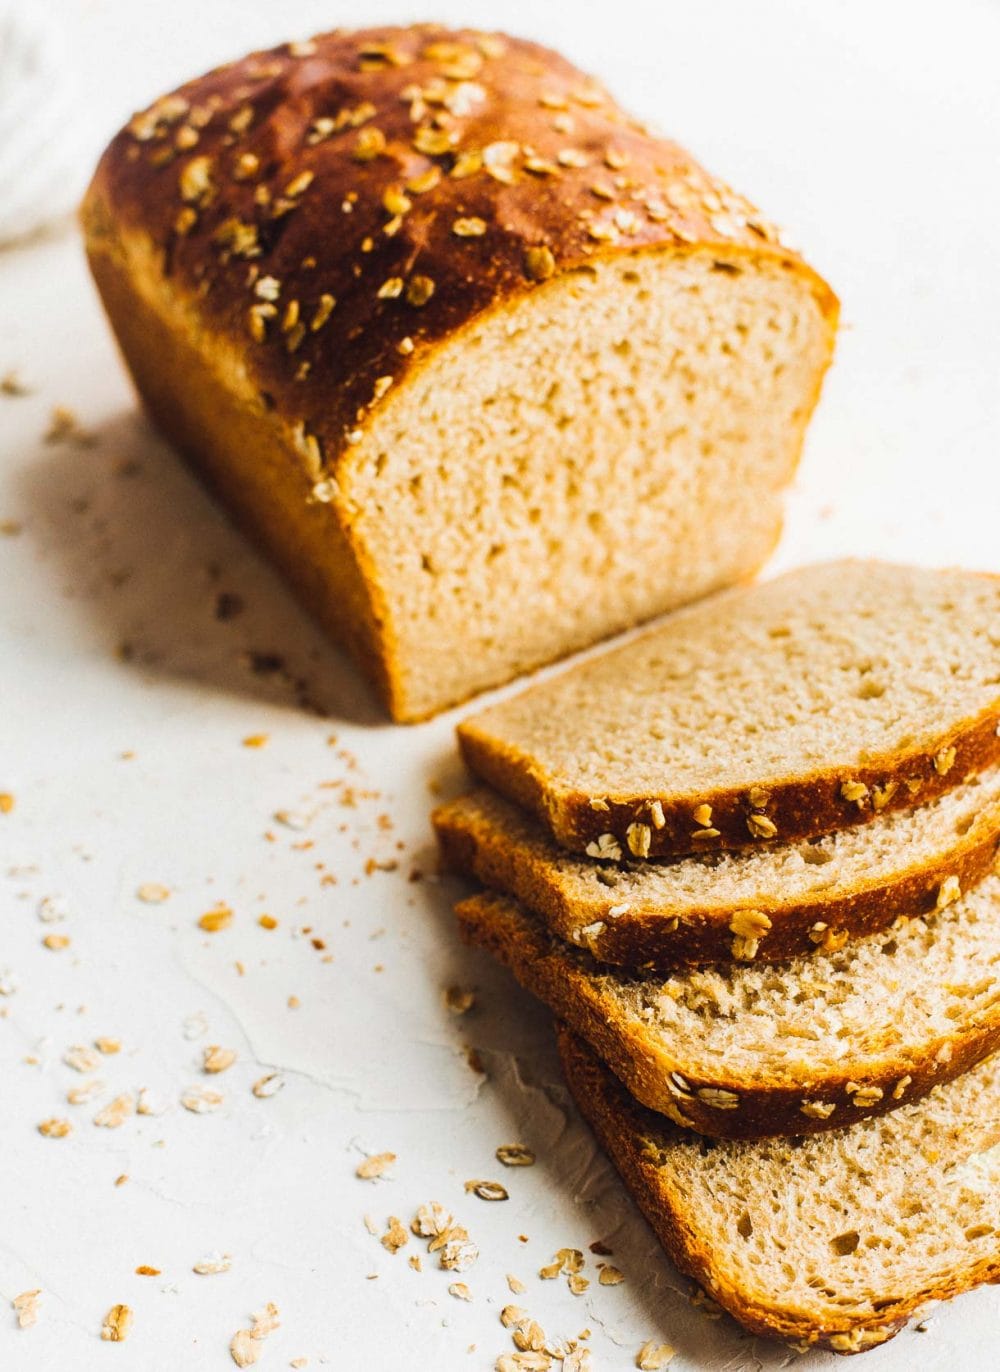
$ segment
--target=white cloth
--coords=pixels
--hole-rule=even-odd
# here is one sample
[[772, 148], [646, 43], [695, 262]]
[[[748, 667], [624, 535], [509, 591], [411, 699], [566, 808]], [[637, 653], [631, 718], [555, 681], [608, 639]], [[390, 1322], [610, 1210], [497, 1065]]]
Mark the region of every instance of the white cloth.
[[0, 247], [28, 237], [65, 217], [75, 206], [90, 174], [93, 144], [89, 120], [66, 39], [52, 15], [35, 0], [0, 0]]

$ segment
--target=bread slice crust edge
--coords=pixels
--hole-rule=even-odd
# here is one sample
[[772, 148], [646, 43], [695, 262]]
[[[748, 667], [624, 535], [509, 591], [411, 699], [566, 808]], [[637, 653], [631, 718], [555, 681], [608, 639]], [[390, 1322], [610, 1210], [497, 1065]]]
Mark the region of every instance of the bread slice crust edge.
[[[461, 800], [440, 805], [431, 816], [445, 869], [512, 897], [539, 915], [560, 938], [585, 945], [596, 960], [635, 971], [654, 972], [735, 960], [731, 922], [738, 911], [751, 908], [770, 917], [771, 927], [759, 941], [753, 960], [771, 963], [817, 951], [816, 923], [826, 925], [825, 935], [867, 936], [888, 926], [900, 913], [923, 914], [936, 909], [945, 880], [955, 877], [962, 892], [974, 886], [995, 867], [1000, 839], [1000, 803], [987, 807], [947, 850], [902, 866], [889, 880], [873, 879], [837, 896], [820, 889], [800, 899], [729, 903], [685, 909], [683, 922], [671, 928], [678, 914], [675, 908], [640, 903], [630, 896], [627, 911], [609, 919], [605, 908], [581, 911], [553, 877], [548, 861], [527, 845], [522, 846], [469, 815]], [[558, 861], [558, 850], [552, 849], [551, 860]]]
[[753, 1085], [723, 1066], [709, 1077], [663, 1041], [657, 1042], [595, 986], [575, 957], [560, 953], [544, 933], [507, 899], [478, 895], [456, 905], [461, 935], [468, 944], [486, 949], [513, 972], [520, 985], [541, 1000], [597, 1053], [642, 1105], [693, 1131], [717, 1139], [757, 1139], [829, 1132], [920, 1099], [936, 1086], [957, 1077], [1000, 1048], [1000, 1003], [966, 1034], [936, 1035], [920, 1045], [919, 1058], [889, 1045], [863, 1063], [856, 1061], [810, 1073], [793, 1081], [774, 1075]]

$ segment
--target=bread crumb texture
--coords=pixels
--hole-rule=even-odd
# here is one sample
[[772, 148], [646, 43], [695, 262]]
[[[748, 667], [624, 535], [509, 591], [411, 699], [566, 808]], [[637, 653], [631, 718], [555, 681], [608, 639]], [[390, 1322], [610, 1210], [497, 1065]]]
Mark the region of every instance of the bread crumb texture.
[[803, 1346], [822, 1344], [842, 1353], [862, 1351], [888, 1339], [928, 1302], [1000, 1277], [997, 1238], [1000, 1228], [1000, 1065], [993, 1058], [917, 1103], [845, 1130], [804, 1139], [704, 1145], [704, 1141], [641, 1109], [581, 1042], [564, 1029], [559, 1032], [560, 1055], [570, 1089], [673, 1259], [721, 1305], [752, 1331]]

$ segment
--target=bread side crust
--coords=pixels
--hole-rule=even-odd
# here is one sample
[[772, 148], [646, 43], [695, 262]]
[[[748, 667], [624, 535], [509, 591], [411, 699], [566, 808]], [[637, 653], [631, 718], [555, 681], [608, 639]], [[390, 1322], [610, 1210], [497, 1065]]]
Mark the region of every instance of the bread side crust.
[[[939, 1084], [957, 1077], [1000, 1047], [1000, 1004], [971, 1032], [935, 1036], [905, 1056], [894, 1043], [868, 1063], [847, 1062], [839, 1069], [822, 1068], [793, 1081], [775, 1076], [748, 1086], [747, 1081], [724, 1067], [710, 1077], [694, 1069], [686, 1059], [646, 1033], [590, 982], [575, 958], [559, 952], [537, 926], [528, 922], [513, 903], [500, 897], [475, 896], [456, 905], [463, 941], [486, 949], [512, 971], [521, 985], [541, 1000], [597, 1053], [641, 1104], [680, 1125], [717, 1139], [750, 1139], [827, 1132], [918, 1100]], [[859, 1089], [878, 1088], [881, 1097], [870, 1105], [857, 1105]], [[738, 1100], [736, 1108], [710, 1104], [720, 1091]], [[825, 1118], [801, 1109], [804, 1103], [835, 1109]]]
[[[935, 910], [944, 879], [955, 876], [962, 891], [969, 890], [995, 868], [1000, 837], [1000, 803], [977, 815], [970, 829], [941, 854], [904, 864], [886, 880], [858, 880], [850, 890], [833, 896], [822, 890], [796, 900], [782, 900], [780, 892], [735, 905], [727, 903], [686, 909], [678, 926], [676, 908], [639, 904], [631, 896], [625, 913], [609, 918], [606, 908], [614, 903], [610, 893], [603, 905], [578, 906], [558, 882], [558, 849], [544, 856], [463, 809], [459, 802], [438, 807], [431, 816], [445, 868], [510, 896], [543, 918], [555, 934], [579, 945], [582, 941], [596, 960], [633, 971], [666, 973], [679, 967], [734, 962], [732, 920], [740, 910], [752, 909], [768, 916], [772, 926], [760, 939], [753, 961], [776, 962], [815, 953], [829, 934], [845, 933], [851, 939], [886, 929], [900, 914], [919, 915]], [[827, 927], [818, 940], [813, 933], [818, 922]]]
[[[474, 719], [461, 722], [457, 729], [460, 751], [468, 767], [480, 779], [536, 816], [562, 847], [581, 854], [603, 834], [611, 834], [626, 852], [628, 828], [637, 821], [648, 825], [649, 857], [668, 857], [715, 850], [765, 846], [770, 842], [793, 842], [872, 822], [877, 815], [930, 801], [1000, 762], [1000, 697], [995, 704], [941, 732], [916, 738], [910, 747], [874, 757], [864, 764], [837, 764], [805, 774], [749, 779], [746, 787], [601, 797], [598, 808], [582, 791], [564, 791], [529, 757], [483, 730]], [[768, 793], [766, 813], [777, 833], [772, 841], [755, 837], [747, 825], [752, 812], [750, 790], [758, 785]], [[714, 835], [693, 845], [691, 814], [701, 804], [710, 805]], [[851, 781], [887, 797], [880, 809], [844, 798], [843, 787]], [[659, 802], [664, 822], [660, 829], [649, 825], [649, 808]], [[954, 749], [952, 762], [945, 770], [934, 760]]]
[[314, 480], [305, 467], [286, 419], [265, 407], [260, 394], [247, 381], [242, 356], [234, 341], [206, 332], [162, 275], [155, 247], [137, 235], [120, 236], [106, 207], [98, 208], [92, 196], [87, 209], [87, 251], [90, 268], [136, 388], [155, 423], [229, 511], [236, 523], [264, 547], [294, 588], [299, 598], [333, 638], [348, 647], [390, 714], [398, 710], [392, 665], [385, 652], [381, 627], [385, 615], [376, 583], [358, 558], [347, 526], [335, 505], [310, 499]]
[[887, 1303], [876, 1314], [860, 1318], [848, 1316], [819, 1324], [810, 1312], [765, 1303], [740, 1288], [725, 1270], [716, 1236], [699, 1231], [690, 1218], [684, 1197], [644, 1145], [646, 1130], [639, 1107], [580, 1039], [565, 1025], [557, 1025], [557, 1042], [565, 1078], [581, 1112], [622, 1177], [630, 1193], [675, 1265], [705, 1289], [711, 1297], [751, 1332], [795, 1344], [798, 1348], [821, 1347], [843, 1354], [865, 1351], [892, 1338], [928, 1303], [949, 1298], [983, 1284], [1000, 1282], [1000, 1253], [995, 1259], [973, 1263], [964, 1271], [952, 1273], [929, 1289], [914, 1290]]

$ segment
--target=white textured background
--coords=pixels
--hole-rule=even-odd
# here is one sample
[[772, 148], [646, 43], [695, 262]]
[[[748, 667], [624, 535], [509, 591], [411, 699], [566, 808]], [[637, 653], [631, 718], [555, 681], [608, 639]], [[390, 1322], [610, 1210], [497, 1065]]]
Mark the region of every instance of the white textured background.
[[[0, 253], [0, 375], [15, 366], [33, 393], [0, 400], [0, 518], [21, 528], [0, 538], [0, 789], [17, 797], [0, 824], [0, 1116], [0, 1367], [13, 1372], [226, 1369], [229, 1337], [269, 1300], [282, 1312], [259, 1366], [484, 1369], [511, 1343], [497, 1319], [511, 1271], [529, 1286], [519, 1299], [553, 1336], [590, 1329], [596, 1369], [628, 1368], [647, 1337], [675, 1344], [677, 1372], [833, 1366], [818, 1355], [801, 1360], [697, 1312], [558, 1088], [545, 1017], [485, 961], [456, 946], [445, 886], [407, 880], [414, 865], [428, 871], [429, 780], [454, 781], [450, 718], [413, 730], [384, 726], [353, 676], [140, 417], [88, 282], [75, 233]], [[1000, 268], [995, 240], [1000, 219], [1000, 7], [991, 2], [802, 5], [794, 0], [573, 4], [436, 0], [434, 17], [508, 28], [559, 45], [790, 227], [844, 298], [845, 330], [792, 503], [781, 564], [844, 551], [1000, 568]], [[66, 26], [83, 100], [66, 138], [92, 155], [132, 110], [185, 77], [250, 48], [338, 24], [418, 17], [408, 5], [212, 0], [65, 0], [51, 9]], [[995, 1368], [1000, 1293], [968, 1295], [866, 1360], [872, 1371]], [[454, 1210], [481, 1248], [467, 1305], [447, 1295], [448, 1274], [389, 1254], [365, 1229], [433, 1198]], [[556, 1248], [607, 1239], [626, 1283], [592, 1288], [581, 1298], [534, 1275]], [[61, 1062], [67, 1046], [117, 1035], [123, 1050], [100, 1063], [104, 1090], [87, 1105], [67, 1106], [64, 1092], [84, 1080]], [[147, 1086], [167, 1109], [107, 1131], [90, 1122], [101, 1103]], [[53, 405], [72, 405], [95, 443], [42, 443]], [[123, 1346], [98, 1341], [102, 1316], [116, 1301], [135, 1307], [134, 1331]], [[193, 1115], [178, 1104], [187, 1087], [211, 1081], [226, 1097], [216, 1114]], [[362, 1183], [353, 1170], [366, 1151], [398, 1154], [393, 1179]], [[210, 1042], [237, 1049], [238, 1063], [218, 1079], [200, 1076], [201, 1050]], [[502, 1170], [493, 1149], [520, 1138], [539, 1152], [535, 1169]], [[512, 1200], [491, 1206], [462, 1191], [465, 1179], [502, 1176]], [[38, 1325], [18, 1331], [7, 1300], [42, 1287]], [[456, 1019], [440, 999], [448, 984], [477, 988], [476, 1009]], [[220, 899], [236, 912], [231, 929], [206, 936], [195, 921]], [[215, 1249], [233, 1255], [229, 1273], [196, 1277], [191, 1265]], [[273, 1099], [255, 1099], [249, 1085], [274, 1070], [286, 1083]], [[220, 591], [240, 596], [243, 612], [223, 622], [213, 612]], [[39, 1120], [70, 1116], [70, 1138], [40, 1138]], [[48, 925], [37, 914], [45, 897], [59, 897], [66, 918]], [[163, 905], [136, 899], [146, 881], [171, 887]], [[41, 945], [53, 931], [72, 940], [62, 952]], [[479, 1048], [485, 1074], [469, 1067], [466, 1046]], [[400, 866], [366, 876], [368, 858]], [[270, 933], [255, 923], [264, 910], [280, 921]]]

